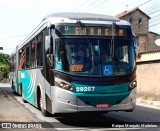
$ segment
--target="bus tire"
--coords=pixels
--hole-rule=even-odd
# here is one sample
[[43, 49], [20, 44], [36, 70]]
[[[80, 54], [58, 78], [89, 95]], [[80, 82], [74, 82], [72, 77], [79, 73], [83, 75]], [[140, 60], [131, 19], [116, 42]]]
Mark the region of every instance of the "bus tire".
[[44, 104], [43, 104], [41, 92], [40, 93], [39, 100], [39, 104], [40, 110], [43, 116], [47, 116], [45, 117], [51, 116], [51, 115], [48, 111], [44, 109]]
[[12, 79], [11, 86], [12, 90], [14, 91], [15, 90], [14, 87], [13, 81]]
[[17, 92], [15, 91], [15, 87], [13, 83], [14, 83], [12, 79], [11, 87], [13, 91], [14, 95], [17, 95]]
[[23, 103], [27, 103], [27, 102], [24, 98], [24, 96], [22, 84], [20, 86], [22, 98]]

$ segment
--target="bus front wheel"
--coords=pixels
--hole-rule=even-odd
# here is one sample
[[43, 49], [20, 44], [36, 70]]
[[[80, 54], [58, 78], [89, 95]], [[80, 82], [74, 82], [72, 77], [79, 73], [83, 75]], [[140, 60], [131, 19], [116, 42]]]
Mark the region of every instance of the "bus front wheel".
[[44, 106], [41, 93], [40, 92], [39, 105], [40, 109], [43, 116], [51, 116], [51, 115], [48, 111], [44, 109]]

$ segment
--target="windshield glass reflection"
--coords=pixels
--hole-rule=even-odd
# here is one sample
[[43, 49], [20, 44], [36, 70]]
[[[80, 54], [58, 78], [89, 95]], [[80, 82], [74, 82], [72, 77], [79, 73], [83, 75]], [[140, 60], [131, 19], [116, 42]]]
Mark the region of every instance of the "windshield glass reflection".
[[111, 39], [96, 39], [94, 38], [86, 40], [87, 39], [73, 39], [75, 38], [69, 39], [62, 39], [58, 38], [60, 39], [56, 39], [56, 69], [59, 70], [78, 75], [86, 75], [103, 76], [107, 76], [120, 75], [129, 74], [134, 69], [135, 65], [135, 58], [133, 45], [129, 39], [115, 39], [114, 44], [112, 43]]

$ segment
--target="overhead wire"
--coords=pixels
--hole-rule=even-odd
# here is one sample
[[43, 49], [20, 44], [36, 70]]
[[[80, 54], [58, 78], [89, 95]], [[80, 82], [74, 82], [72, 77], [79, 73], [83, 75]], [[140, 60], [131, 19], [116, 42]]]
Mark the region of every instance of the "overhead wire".
[[[87, 0], [85, 1], [79, 5], [78, 4], [77, 8], [73, 8], [75, 9], [71, 11], [79, 12], [83, 12], [83, 10], [97, 3], [99, 0], [94, 0], [96, 1], [91, 0], [93, 1]], [[91, 2], [93, 3], [90, 3]]]
[[[160, 7], [159, 6], [160, 4], [157, 5], [158, 4], [154, 4], [154, 6], [152, 6], [148, 11], [148, 9], [144, 11], [143, 10], [141, 11], [145, 13], [153, 19], [149, 21], [149, 27], [150, 29], [156, 26], [160, 26], [159, 24], [160, 24], [158, 19], [160, 10]], [[132, 26], [136, 26], [137, 28], [137, 24], [139, 24], [138, 20], [139, 16], [138, 14], [135, 18], [135, 15], [133, 19], [132, 17], [132, 20], [136, 20], [137, 18], [137, 22], [132, 23]], [[150, 0], [138, 6], [139, 7], [152, 1], [154, 0]], [[138, 26], [142, 29], [142, 28], [146, 28], [148, 25], [146, 25], [140, 26], [142, 25]], [[145, 22], [144, 20], [143, 22]]]
[[99, 0], [97, 0], [95, 1], [86, 7], [81, 9], [82, 11], [80, 12], [84, 12], [84, 10], [97, 3]]
[[96, 8], [104, 3], [108, 1], [109, 0], [105, 0], [99, 3], [99, 4], [89, 8], [89, 9], [86, 10], [86, 12], [90, 11], [92, 9]]
[[153, 0], [149, 0], [139, 5], [138, 7], [142, 6], [152, 1]]
[[[142, 10], [144, 12], [153, 19], [149, 21], [149, 27], [150, 28], [156, 26], [158, 26], [159, 23], [158, 18], [159, 15], [153, 16], [155, 14], [160, 11], [159, 4], [160, 6], [159, 2], [158, 4], [153, 1], [155, 0], [149, 0], [145, 2], [137, 6], [137, 7], [141, 7], [145, 5], [151, 3], [149, 2], [154, 2], [152, 7], [149, 7], [151, 8], [145, 10], [144, 8], [144, 11]], [[81, 9], [81, 12], [85, 12], [83, 11], [87, 12], [91, 10], [92, 9], [96, 8], [102, 4], [108, 1], [108, 0], [103, 1], [99, 2], [99, 0], [97, 0], [95, 1], [89, 5]], [[139, 16], [135, 17], [132, 19], [137, 19], [137, 22], [134, 22], [134, 26], [135, 25], [139, 24], [138, 19]], [[85, 4], [86, 4], [86, 1], [85, 1], [78, 6], [79, 7], [80, 7]], [[140, 25], [141, 28], [145, 28], [147, 25], [142, 26]], [[77, 9], [76, 7], [75, 9]]]
[[85, 0], [85, 1], [78, 5], [73, 9], [70, 11], [74, 11], [81, 7], [89, 1], [90, 0]]
[[[149, 0], [137, 6], [138, 8], [143, 6], [152, 2], [153, 6], [148, 9], [146, 9], [142, 10], [142, 11], [152, 18], [149, 22], [149, 27], [149, 28], [153, 27], [152, 28], [155, 26], [158, 26], [159, 24], [159, 20], [158, 22], [159, 16], [160, 15], [155, 13], [160, 12], [160, 6], [159, 8], [160, 3], [156, 4], [154, 0]], [[85, 12], [83, 11], [87, 12], [91, 10], [92, 9], [96, 8], [102, 4], [108, 1], [108, 0], [103, 1], [99, 2], [99, 0], [97, 0], [95, 1], [89, 5], [81, 9], [81, 12]], [[135, 16], [137, 17], [132, 18], [133, 20], [137, 19], [137, 22], [134, 22], [134, 26], [135, 25], [139, 24], [138, 19], [139, 16]], [[148, 25], [140, 25], [140, 28], [144, 28], [148, 26]], [[86, 1], [85, 1], [79, 5], [81, 7], [80, 5], [84, 5]], [[143, 22], [145, 22], [144, 20]], [[157, 16], [154, 16], [155, 15]], [[133, 27], [133, 24], [132, 25]]]
[[[152, 18], [153, 19], [149, 21], [149, 28], [154, 28], [152, 27], [157, 26], [159, 25], [159, 21], [156, 20], [158, 20], [158, 16], [160, 15], [152, 16], [158, 12], [160, 12], [160, 8], [159, 6], [160, 4], [155, 4], [153, 3], [153, 6], [152, 7], [148, 9], [143, 11], [142, 9], [142, 11], [146, 13], [146, 14]], [[88, 6], [84, 8], [83, 7], [83, 11], [87, 12], [91, 10], [92, 9], [96, 8], [102, 4], [108, 1], [109, 0], [105, 1], [107, 0], [103, 1], [100, 2], [100, 4], [97, 0], [95, 1], [91, 4]], [[141, 7], [151, 2], [153, 2], [155, 1], [153, 0], [149, 0], [139, 5], [138, 7]], [[140, 28], [144, 28], [148, 26], [148, 25], [141, 26], [140, 24]], [[137, 16], [132, 19], [138, 19], [139, 16]], [[138, 20], [136, 23], [133, 24], [135, 25], [139, 24]]]

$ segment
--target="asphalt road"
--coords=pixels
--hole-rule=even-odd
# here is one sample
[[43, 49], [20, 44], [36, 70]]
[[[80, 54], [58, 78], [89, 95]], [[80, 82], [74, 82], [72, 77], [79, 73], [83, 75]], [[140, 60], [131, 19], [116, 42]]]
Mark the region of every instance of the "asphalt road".
[[[12, 89], [11, 89], [9, 84], [0, 84], [0, 122], [8, 121], [13, 122], [42, 122], [46, 124], [45, 126], [56, 130], [110, 130], [136, 130], [160, 130], [160, 128], [150, 128], [160, 125], [160, 110], [158, 109], [141, 106], [137, 105], [134, 111], [132, 112], [112, 112], [100, 114], [89, 113], [85, 113], [65, 115], [60, 115], [48, 117], [44, 117], [39, 110], [30, 104], [28, 103], [23, 103], [21, 97], [13, 93]], [[13, 108], [9, 108], [9, 107], [14, 105], [17, 106]], [[6, 106], [8, 109], [4, 110], [4, 106]], [[149, 128], [141, 128], [145, 126]], [[9, 102], [4, 102], [8, 99]], [[48, 129], [45, 130], [49, 130], [49, 128]], [[6, 113], [3, 112], [5, 111]], [[113, 127], [115, 128], [110, 128]], [[122, 128], [117, 128], [120, 127]]]

